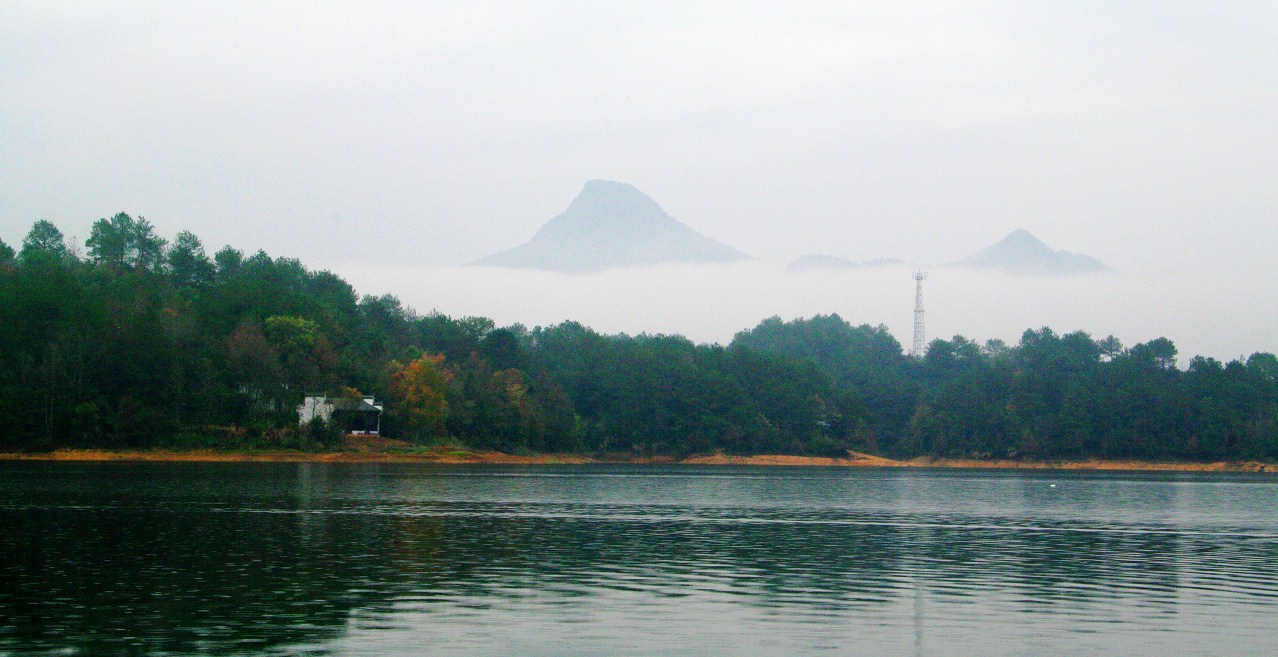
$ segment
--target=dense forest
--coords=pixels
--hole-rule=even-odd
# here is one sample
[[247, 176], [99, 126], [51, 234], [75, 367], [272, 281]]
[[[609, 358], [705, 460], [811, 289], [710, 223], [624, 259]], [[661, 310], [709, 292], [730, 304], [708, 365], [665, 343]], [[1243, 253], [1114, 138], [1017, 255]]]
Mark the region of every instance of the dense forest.
[[909, 357], [883, 326], [851, 325], [835, 314], [785, 322], [775, 316], [736, 336], [730, 345], [700, 345], [672, 335], [603, 335], [572, 321], [548, 327], [497, 326], [487, 318], [418, 314], [391, 295], [361, 296], [331, 271], [310, 271], [297, 260], [223, 248], [210, 257], [198, 237], [185, 231], [168, 243], [147, 220], [121, 213], [95, 222], [82, 254], [48, 221], [35, 222], [18, 250], [0, 241], [0, 416], [0, 449], [187, 447], [321, 449], [337, 445], [339, 431], [321, 422], [299, 427], [296, 409], [305, 394], [372, 395], [385, 402], [383, 434], [415, 443], [447, 443], [512, 452], [615, 452], [680, 455], [710, 452], [838, 455], [853, 450], [886, 454], [1013, 458], [1278, 459], [1278, 358], [1266, 352], [1228, 363], [1197, 356], [1180, 370], [1176, 347], [1166, 338], [1126, 347], [1116, 339], [1042, 329], [1026, 330], [1018, 344], [934, 339], [922, 360]]

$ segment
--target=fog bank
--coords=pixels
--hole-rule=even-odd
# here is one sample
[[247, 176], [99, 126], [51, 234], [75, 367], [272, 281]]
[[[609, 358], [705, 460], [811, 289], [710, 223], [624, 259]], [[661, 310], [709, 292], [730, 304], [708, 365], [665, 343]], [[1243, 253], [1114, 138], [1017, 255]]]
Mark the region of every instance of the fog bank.
[[[789, 273], [780, 262], [755, 261], [728, 265], [668, 266], [615, 269], [587, 276], [482, 267], [400, 267], [351, 264], [336, 269], [362, 294], [393, 294], [421, 314], [434, 310], [453, 316], [478, 315], [492, 318], [499, 325], [545, 326], [572, 319], [605, 333], [678, 333], [698, 342], [727, 344], [735, 334], [774, 314], [787, 319], [835, 312], [853, 324], [885, 325], [906, 350], [912, 341], [914, 288], [910, 267], [898, 266], [844, 270], [819, 270]], [[1223, 267], [1211, 272], [1110, 273], [1073, 278], [1021, 278], [949, 268], [930, 268], [924, 290], [927, 339], [962, 335], [982, 342], [995, 337], [1015, 344], [1026, 329], [1047, 326], [1061, 333], [1084, 329], [1098, 339], [1113, 334], [1129, 345], [1165, 336], [1178, 346], [1183, 366], [1194, 354], [1226, 360], [1261, 351], [1278, 352], [1278, 305], [1266, 301], [1278, 297], [1278, 283], [1271, 278], [1251, 279], [1248, 286], [1229, 285], [1242, 274]]]

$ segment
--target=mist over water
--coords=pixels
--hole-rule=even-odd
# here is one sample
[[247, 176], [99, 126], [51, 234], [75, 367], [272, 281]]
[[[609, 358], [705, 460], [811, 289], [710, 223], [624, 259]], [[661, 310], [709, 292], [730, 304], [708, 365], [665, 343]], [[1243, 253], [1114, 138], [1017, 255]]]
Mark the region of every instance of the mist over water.
[[[784, 262], [758, 261], [713, 265], [673, 265], [614, 269], [586, 276], [538, 271], [458, 266], [417, 268], [352, 264], [335, 270], [363, 294], [394, 294], [421, 314], [435, 310], [451, 316], [479, 315], [491, 318], [499, 325], [521, 323], [531, 328], [573, 320], [605, 333], [678, 333], [695, 341], [727, 344], [735, 334], [774, 314], [786, 319], [836, 313], [853, 324], [885, 325], [907, 350], [912, 339], [914, 296], [912, 268], [905, 265], [839, 270], [786, 271]], [[944, 267], [929, 267], [924, 289], [927, 340], [961, 335], [982, 342], [996, 337], [1014, 345], [1026, 329], [1047, 326], [1060, 333], [1084, 330], [1097, 339], [1113, 334], [1128, 346], [1160, 337], [1169, 338], [1178, 346], [1182, 367], [1196, 354], [1228, 361], [1260, 351], [1278, 352], [1278, 303], [1278, 280], [1271, 276], [1254, 276], [1240, 264], [1198, 269], [1107, 273], [1076, 277], [1030, 278]]]

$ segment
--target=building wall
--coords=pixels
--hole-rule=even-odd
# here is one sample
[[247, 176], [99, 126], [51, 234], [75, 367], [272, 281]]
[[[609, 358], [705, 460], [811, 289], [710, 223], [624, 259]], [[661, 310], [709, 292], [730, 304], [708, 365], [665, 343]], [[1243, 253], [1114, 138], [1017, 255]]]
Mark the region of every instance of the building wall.
[[306, 425], [314, 419], [318, 418], [326, 422], [330, 422], [334, 408], [332, 404], [328, 402], [326, 396], [322, 395], [316, 396], [307, 396], [298, 408], [299, 424]]

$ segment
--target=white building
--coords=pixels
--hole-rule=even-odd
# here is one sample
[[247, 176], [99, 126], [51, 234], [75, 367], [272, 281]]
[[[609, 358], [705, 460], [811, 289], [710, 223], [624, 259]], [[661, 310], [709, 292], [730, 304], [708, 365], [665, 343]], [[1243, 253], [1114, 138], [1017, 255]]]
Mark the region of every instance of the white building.
[[384, 405], [375, 402], [374, 396], [366, 396], [361, 399], [343, 398], [330, 399], [325, 395], [308, 395], [298, 408], [299, 424], [305, 425], [316, 419], [337, 424], [345, 433], [378, 435], [380, 431], [380, 418]]

